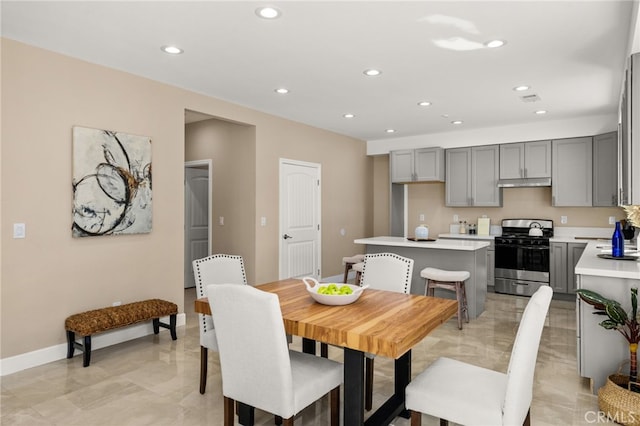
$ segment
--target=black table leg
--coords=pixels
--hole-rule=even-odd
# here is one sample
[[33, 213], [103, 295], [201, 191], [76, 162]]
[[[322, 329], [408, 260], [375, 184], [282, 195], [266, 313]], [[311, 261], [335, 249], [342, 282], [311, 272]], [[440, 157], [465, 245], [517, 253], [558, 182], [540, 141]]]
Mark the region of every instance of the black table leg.
[[404, 418], [408, 418], [411, 416], [405, 407], [405, 390], [411, 379], [411, 351], [409, 351], [401, 357], [395, 360], [395, 375], [394, 382], [395, 394], [401, 397], [402, 411], [398, 414]]
[[302, 338], [302, 349], [304, 353], [308, 353], [314, 355], [316, 354], [316, 341], [311, 339], [306, 338]]
[[409, 351], [399, 358], [395, 360], [394, 385], [394, 394], [368, 418], [364, 424], [368, 426], [371, 425], [389, 425], [398, 416], [408, 418], [408, 413], [405, 407], [405, 389], [411, 378], [411, 351]]
[[345, 426], [360, 426], [364, 424], [364, 353], [353, 349], [344, 348], [344, 407], [343, 414]]

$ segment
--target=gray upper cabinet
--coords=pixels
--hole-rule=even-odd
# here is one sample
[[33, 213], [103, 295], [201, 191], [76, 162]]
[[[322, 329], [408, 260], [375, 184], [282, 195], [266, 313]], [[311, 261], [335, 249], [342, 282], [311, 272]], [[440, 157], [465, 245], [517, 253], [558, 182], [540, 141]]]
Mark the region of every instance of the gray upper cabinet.
[[502, 189], [497, 187], [497, 182], [499, 175], [499, 146], [495, 145], [450, 149], [446, 150], [445, 205], [450, 207], [461, 206], [473, 206], [498, 207], [502, 205]]
[[556, 207], [565, 206], [592, 206], [593, 193], [592, 188], [592, 180], [593, 168], [592, 164], [593, 148], [592, 137], [582, 137], [556, 140], [552, 140], [552, 205]]
[[544, 178], [551, 177], [551, 140], [504, 144], [500, 145], [500, 179]]
[[391, 183], [398, 183], [440, 181], [444, 181], [444, 150], [441, 148], [423, 148], [412, 150], [399, 150], [390, 152], [390, 161]]
[[445, 205], [450, 207], [465, 206], [471, 205], [471, 148], [457, 148], [453, 149], [447, 149], [445, 157], [446, 158], [445, 201]]
[[598, 135], [593, 138], [593, 206], [618, 206], [617, 187], [618, 145], [617, 132], [605, 133], [607, 134]]

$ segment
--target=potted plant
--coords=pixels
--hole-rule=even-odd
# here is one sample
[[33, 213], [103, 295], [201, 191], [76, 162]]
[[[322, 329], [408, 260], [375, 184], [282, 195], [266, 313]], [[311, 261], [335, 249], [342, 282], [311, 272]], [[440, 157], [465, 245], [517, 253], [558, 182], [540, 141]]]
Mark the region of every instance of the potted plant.
[[629, 345], [630, 361], [629, 376], [618, 374], [609, 375], [605, 385], [598, 390], [598, 401], [599, 409], [615, 422], [630, 426], [640, 426], [640, 413], [638, 409], [640, 405], [640, 385], [638, 384], [637, 357], [638, 344], [640, 340], [640, 328], [637, 305], [638, 288], [631, 288], [631, 311], [628, 315], [618, 302], [604, 297], [598, 293], [590, 290], [582, 289], [576, 291], [582, 300], [595, 308], [594, 314], [608, 317], [598, 324], [607, 330], [616, 330], [625, 337]]
[[[631, 311], [628, 315], [621, 306], [619, 302], [606, 298], [598, 293], [590, 290], [582, 289], [576, 291], [582, 300], [596, 308], [593, 314], [607, 316], [599, 325], [606, 329], [615, 330], [622, 334], [629, 343], [630, 360], [629, 377], [630, 384], [638, 381], [637, 356], [638, 345], [640, 341], [640, 324], [638, 320], [637, 300], [638, 288], [631, 288]], [[640, 388], [636, 387], [634, 392], [640, 392]]]

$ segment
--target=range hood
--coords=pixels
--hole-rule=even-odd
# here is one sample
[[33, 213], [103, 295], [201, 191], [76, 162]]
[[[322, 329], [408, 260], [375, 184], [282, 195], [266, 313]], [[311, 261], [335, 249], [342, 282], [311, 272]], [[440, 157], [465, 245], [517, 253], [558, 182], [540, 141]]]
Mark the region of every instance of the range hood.
[[498, 180], [497, 185], [499, 187], [534, 187], [551, 186], [551, 178], [524, 178], [520, 179], [502, 179]]

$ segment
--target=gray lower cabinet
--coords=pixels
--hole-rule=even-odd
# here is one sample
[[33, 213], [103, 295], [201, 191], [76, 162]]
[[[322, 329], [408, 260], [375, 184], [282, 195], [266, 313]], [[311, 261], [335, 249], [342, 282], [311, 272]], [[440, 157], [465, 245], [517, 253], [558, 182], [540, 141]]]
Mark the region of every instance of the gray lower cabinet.
[[576, 276], [575, 272], [575, 268], [586, 247], [586, 243], [567, 243], [567, 263], [568, 267], [567, 272], [567, 289], [569, 293], [573, 293], [577, 288]]
[[499, 145], [447, 149], [445, 154], [446, 164], [445, 171], [446, 175], [445, 182], [445, 205], [451, 207], [477, 206], [486, 207], [502, 207], [502, 189], [497, 187], [497, 181], [499, 177]]
[[575, 267], [579, 260], [586, 246], [586, 243], [578, 243], [550, 242], [550, 285], [556, 293], [573, 293], [576, 289], [576, 282]]
[[618, 169], [618, 142], [617, 131], [604, 134], [593, 137], [593, 206], [600, 206], [605, 207], [618, 205], [617, 187]]
[[592, 189], [593, 159], [592, 137], [581, 137], [556, 140], [552, 140], [552, 203], [553, 207], [570, 206], [592, 206], [593, 193]]
[[[495, 284], [495, 243], [493, 239], [487, 239], [487, 240], [480, 238], [470, 238], [464, 240], [471, 241], [486, 241], [491, 244], [487, 247], [486, 259], [487, 263], [487, 286], [493, 287]], [[460, 240], [460, 238], [450, 238], [442, 236], [438, 236], [439, 239]]]
[[555, 293], [567, 293], [568, 286], [567, 283], [567, 243], [561, 242], [552, 242], [550, 245], [550, 285]]
[[491, 241], [491, 245], [487, 249], [487, 286], [495, 286], [495, 252], [494, 243], [495, 242]]

